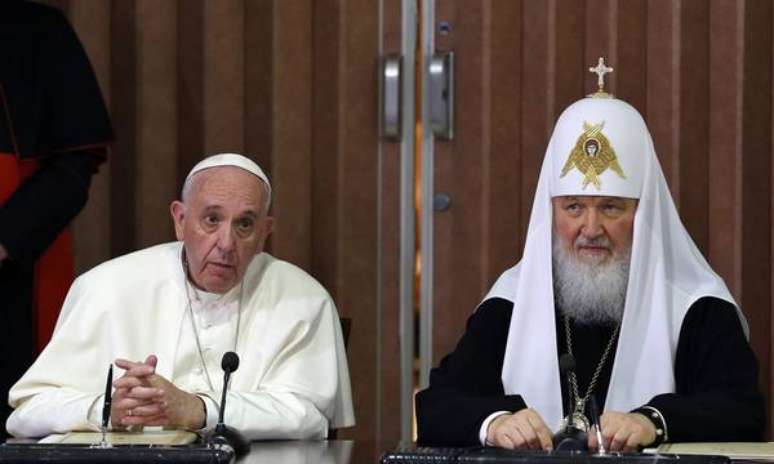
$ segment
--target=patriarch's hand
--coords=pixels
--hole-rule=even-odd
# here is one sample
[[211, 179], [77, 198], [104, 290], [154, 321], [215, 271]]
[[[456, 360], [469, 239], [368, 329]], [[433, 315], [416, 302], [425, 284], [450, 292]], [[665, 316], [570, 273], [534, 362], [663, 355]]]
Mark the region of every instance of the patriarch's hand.
[[552, 433], [540, 415], [534, 409], [524, 409], [515, 413], [502, 415], [494, 419], [489, 425], [487, 432], [487, 441], [494, 446], [511, 449], [536, 449], [553, 450]]
[[[601, 415], [602, 437], [608, 451], [612, 451], [633, 452], [654, 442], [656, 438], [656, 429], [654, 425], [648, 418], [641, 414], [637, 413], [626, 413], [611, 411]], [[589, 449], [596, 449], [598, 446], [595, 433], [589, 433]]]

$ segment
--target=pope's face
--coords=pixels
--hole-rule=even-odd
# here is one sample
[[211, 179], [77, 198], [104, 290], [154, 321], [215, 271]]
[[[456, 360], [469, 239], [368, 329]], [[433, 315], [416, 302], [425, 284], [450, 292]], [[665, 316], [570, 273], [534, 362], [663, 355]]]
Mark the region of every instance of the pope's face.
[[632, 239], [634, 217], [637, 206], [637, 200], [617, 197], [591, 196], [561, 196], [552, 199], [555, 229], [562, 247], [579, 261], [590, 264], [607, 264], [612, 258], [630, 247]]
[[207, 169], [196, 174], [189, 192], [183, 202], [177, 201], [172, 203], [171, 208], [177, 238], [183, 241], [187, 257], [189, 277], [197, 287], [212, 293], [225, 293], [241, 281], [249, 264], [254, 256], [262, 251], [266, 240], [272, 230], [273, 218], [267, 216], [264, 188], [257, 176], [237, 167], [224, 166]]

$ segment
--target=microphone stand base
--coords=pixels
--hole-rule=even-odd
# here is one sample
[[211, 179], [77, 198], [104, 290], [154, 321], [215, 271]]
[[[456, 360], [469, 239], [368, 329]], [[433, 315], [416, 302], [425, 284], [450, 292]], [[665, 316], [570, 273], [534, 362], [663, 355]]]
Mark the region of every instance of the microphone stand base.
[[202, 442], [208, 446], [213, 446], [223, 445], [231, 447], [234, 451], [236, 457], [240, 457], [248, 453], [250, 449], [250, 443], [240, 431], [232, 427], [223, 424], [219, 424], [212, 430], [206, 431], [202, 436]]
[[573, 427], [568, 427], [553, 436], [554, 451], [588, 451], [588, 434], [579, 429]]

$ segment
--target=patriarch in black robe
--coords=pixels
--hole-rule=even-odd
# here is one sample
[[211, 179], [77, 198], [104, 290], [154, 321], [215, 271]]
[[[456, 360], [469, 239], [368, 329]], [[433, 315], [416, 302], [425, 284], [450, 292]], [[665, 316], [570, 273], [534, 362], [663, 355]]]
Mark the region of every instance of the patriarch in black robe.
[[[607, 450], [630, 451], [668, 441], [760, 441], [764, 427], [763, 401], [757, 387], [757, 363], [747, 340], [748, 328], [743, 314], [721, 278], [711, 268], [686, 231], [678, 215], [654, 149], [652, 139], [642, 117], [632, 106], [601, 91], [569, 106], [557, 120], [539, 177], [522, 260], [501, 276], [471, 317], [458, 347], [431, 372], [429, 388], [416, 395], [419, 441], [423, 445], [450, 446], [490, 445], [511, 448], [553, 449], [552, 437], [568, 418], [584, 427], [592, 401], [601, 408], [601, 436]], [[577, 368], [562, 382], [559, 359], [570, 353]], [[588, 433], [588, 447], [599, 446], [595, 433]]]

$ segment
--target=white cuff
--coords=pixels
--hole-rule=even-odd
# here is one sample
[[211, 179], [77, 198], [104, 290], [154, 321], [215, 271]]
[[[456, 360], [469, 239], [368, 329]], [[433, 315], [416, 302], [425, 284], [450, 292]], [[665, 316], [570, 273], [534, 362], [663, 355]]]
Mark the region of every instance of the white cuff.
[[512, 413], [509, 411], [498, 411], [489, 415], [483, 422], [480, 429], [479, 434], [479, 439], [482, 446], [488, 446], [489, 444], [487, 440], [488, 428], [491, 422], [496, 418], [503, 415]]
[[201, 392], [196, 394], [204, 401], [206, 409], [206, 422], [204, 428], [209, 429], [213, 428], [217, 425], [219, 417], [219, 404], [211, 397], [207, 394]]
[[[87, 416], [87, 420], [90, 426], [94, 427], [95, 429], [100, 430], [102, 423], [102, 416], [104, 405], [105, 395], [103, 394], [96, 397], [90, 406], [88, 412]], [[110, 422], [107, 427], [110, 428]]]

